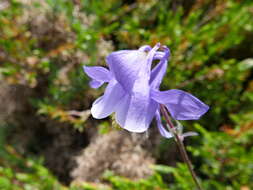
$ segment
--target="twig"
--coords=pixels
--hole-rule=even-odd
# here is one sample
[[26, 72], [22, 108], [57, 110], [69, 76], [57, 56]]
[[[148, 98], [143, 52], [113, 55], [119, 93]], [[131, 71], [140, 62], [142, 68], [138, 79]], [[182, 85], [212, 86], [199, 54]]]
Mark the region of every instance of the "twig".
[[169, 114], [168, 114], [166, 109], [164, 105], [160, 105], [161, 107], [161, 112], [170, 128], [175, 131], [173, 135], [174, 135], [176, 142], [180, 151], [181, 155], [189, 170], [196, 186], [198, 190], [203, 190], [200, 185], [200, 184], [197, 179], [197, 177], [193, 169], [192, 164], [188, 156], [183, 143], [181, 139], [178, 134], [177, 135], [176, 129], [171, 121]]

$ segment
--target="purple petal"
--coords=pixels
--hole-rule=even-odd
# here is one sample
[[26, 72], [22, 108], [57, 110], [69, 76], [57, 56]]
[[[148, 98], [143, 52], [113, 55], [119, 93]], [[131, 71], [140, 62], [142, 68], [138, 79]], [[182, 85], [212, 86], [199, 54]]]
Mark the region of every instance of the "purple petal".
[[161, 121], [160, 113], [157, 109], [155, 116], [156, 115], [157, 126], [161, 135], [166, 138], [170, 138], [174, 136], [168, 131], [164, 128]]
[[174, 90], [170, 90], [162, 92], [157, 90], [152, 90], [151, 95], [154, 100], [161, 104], [164, 104], [174, 119], [179, 120], [195, 120], [199, 119], [202, 115], [206, 113], [209, 108], [208, 106], [192, 95], [188, 93], [181, 90], [172, 89]]
[[114, 75], [116, 79], [123, 87], [126, 91], [131, 91], [134, 83], [138, 76], [138, 74], [140, 70], [143, 66], [145, 66], [147, 59], [147, 53], [143, 51], [137, 50], [121, 50], [123, 51], [119, 51], [111, 53], [106, 59], [110, 69]]
[[157, 57], [161, 59], [159, 63], [158, 63], [154, 69], [153, 68], [151, 74], [150, 83], [151, 87], [155, 89], [158, 89], [166, 72], [167, 66], [167, 62], [170, 53], [168, 48], [164, 46], [165, 52], [156, 52], [156, 56], [154, 57]]
[[160, 60], [164, 57], [165, 53], [161, 51], [157, 51], [154, 57], [154, 60]]
[[136, 81], [140, 82], [139, 78], [143, 77], [145, 74], [145, 80], [149, 81], [150, 75], [151, 66], [153, 59], [154, 56], [156, 52], [159, 48], [161, 44], [158, 44], [152, 48], [148, 53], [143, 50], [148, 50], [151, 48], [148, 46], [144, 46], [138, 50], [124, 50], [111, 53], [106, 59], [110, 69], [114, 75], [116, 79], [123, 87], [127, 92], [131, 92], [132, 91]]
[[135, 132], [139, 133], [143, 132], [147, 130], [154, 116], [158, 106], [156, 102], [152, 100], [147, 100], [149, 101], [139, 99], [136, 97], [132, 97], [129, 95], [125, 95], [124, 97], [117, 106], [116, 109], [116, 122], [123, 128], [131, 132]]
[[154, 57], [160, 47], [160, 43], [157, 43], [149, 52], [147, 58], [146, 71], [147, 69], [148, 74], [150, 74], [151, 70], [151, 66], [154, 59]]
[[126, 118], [129, 107], [130, 97], [127, 93], [120, 101], [115, 108], [116, 121], [123, 129], [124, 127]]
[[97, 88], [98, 88], [104, 84], [104, 82], [99, 81], [95, 80], [91, 80], [89, 83], [89, 84], [91, 87], [96, 89]]
[[141, 47], [137, 50], [144, 51], [150, 51], [152, 49], [149, 45], [145, 45]]
[[112, 77], [110, 71], [107, 69], [103, 67], [97, 66], [87, 67], [89, 66], [83, 66], [84, 72], [92, 79], [94, 79], [98, 81], [108, 82], [110, 81]]
[[118, 108], [119, 111], [116, 110], [116, 119], [122, 127], [132, 132], [144, 132], [149, 126], [155, 114], [157, 107], [157, 103], [150, 98], [150, 89], [149, 85], [150, 71], [149, 65], [151, 60], [159, 46], [159, 44], [149, 51], [147, 58], [147, 62], [140, 70], [136, 79], [133, 84], [132, 90], [128, 94], [128, 95], [125, 105]]
[[[154, 116], [158, 106], [158, 104], [150, 98], [150, 88], [149, 83], [151, 66], [154, 56], [160, 45], [161, 44], [157, 44], [154, 48], [151, 49], [146, 57], [142, 66], [136, 74], [135, 79], [132, 83], [132, 87], [122, 104], [119, 104], [116, 110], [116, 121], [124, 128], [132, 132], [144, 132], [149, 126]], [[126, 77], [125, 80], [129, 80]]]
[[106, 117], [110, 115], [111, 113], [115, 111], [116, 104], [117, 105], [120, 101], [122, 97], [123, 97], [125, 93], [120, 84], [118, 83], [114, 80], [113, 80], [111, 81], [110, 81], [105, 91], [104, 95], [100, 97], [96, 100], [95, 101], [92, 106], [91, 111], [92, 116], [97, 119], [101, 119]]

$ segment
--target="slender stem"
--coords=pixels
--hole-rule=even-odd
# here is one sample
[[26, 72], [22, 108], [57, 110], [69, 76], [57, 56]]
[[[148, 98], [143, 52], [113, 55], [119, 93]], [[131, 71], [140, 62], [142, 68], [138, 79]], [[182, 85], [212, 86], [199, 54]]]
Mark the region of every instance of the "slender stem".
[[184, 146], [183, 142], [177, 133], [176, 130], [164, 105], [160, 105], [161, 107], [161, 112], [170, 128], [175, 130], [174, 136], [179, 149], [181, 155], [188, 168], [190, 172], [194, 182], [198, 190], [203, 190], [200, 185], [200, 184], [197, 179], [197, 177], [193, 169], [192, 164], [188, 156]]

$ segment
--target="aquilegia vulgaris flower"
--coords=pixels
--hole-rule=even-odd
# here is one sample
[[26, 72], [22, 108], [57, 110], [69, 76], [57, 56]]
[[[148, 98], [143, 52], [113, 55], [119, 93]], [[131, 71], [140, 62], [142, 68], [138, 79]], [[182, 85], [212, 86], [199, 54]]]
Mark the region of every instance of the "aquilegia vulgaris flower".
[[[108, 83], [104, 95], [98, 98], [93, 104], [91, 109], [91, 113], [94, 118], [101, 119], [106, 117], [115, 112], [116, 117], [116, 122], [123, 128], [132, 132], [143, 132], [147, 130], [154, 117], [156, 118], [158, 129], [163, 136], [168, 138], [172, 136], [163, 126], [161, 122], [160, 111], [160, 104], [165, 105], [174, 120], [198, 120], [209, 108], [208, 106], [192, 95], [181, 90], [174, 89], [166, 91], [159, 91], [159, 87], [166, 72], [168, 58], [169, 60], [170, 52], [166, 46], [162, 46], [158, 43], [152, 48], [146, 45], [141, 47], [137, 50], [123, 50], [114, 52], [107, 56], [106, 60], [109, 70], [103, 67], [97, 66], [89, 67], [84, 65], [84, 72], [91, 78], [90, 87], [97, 88], [106, 83]], [[158, 64], [151, 70], [154, 60], [159, 60]]]

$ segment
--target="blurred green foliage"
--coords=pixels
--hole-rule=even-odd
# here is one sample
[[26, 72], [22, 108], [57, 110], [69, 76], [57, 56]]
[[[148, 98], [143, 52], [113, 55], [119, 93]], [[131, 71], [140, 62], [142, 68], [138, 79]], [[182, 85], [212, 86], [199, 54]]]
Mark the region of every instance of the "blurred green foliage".
[[[102, 88], [99, 92], [89, 89], [87, 77], [83, 73], [81, 65], [105, 65], [104, 59], [107, 54], [114, 50], [123, 49], [133, 49], [145, 44], [155, 45], [158, 41], [170, 47], [172, 54], [168, 71], [161, 89], [181, 88], [192, 93], [211, 106], [208, 114], [200, 120], [199, 124], [187, 123], [187, 128], [196, 130], [200, 133], [199, 137], [195, 137], [188, 149], [192, 154], [194, 164], [201, 181], [205, 189], [236, 189], [245, 190], [253, 188], [253, 152], [252, 148], [253, 112], [253, 44], [253, 2], [249, 0], [226, 0], [207, 1], [197, 0], [191, 3], [163, 0], [138, 0], [134, 1], [114, 0], [105, 0], [95, 1], [81, 0], [77, 1], [63, 0], [32, 1], [33, 3], [25, 4], [17, 0], [8, 1], [8, 6], [0, 11], [0, 78], [11, 84], [22, 84], [40, 93], [28, 98], [39, 114], [45, 115], [50, 118], [69, 123], [79, 130], [85, 130], [88, 112], [72, 111], [77, 110], [89, 109], [92, 102], [102, 92]], [[1, 140], [0, 179], [0, 189], [100, 189], [96, 184], [86, 184], [70, 187], [63, 187], [47, 169], [43, 167], [41, 161], [20, 156], [11, 146], [6, 144]], [[155, 166], [156, 174], [149, 179], [136, 182], [116, 176], [110, 173], [105, 174], [105, 182], [110, 185], [101, 189], [192, 189], [193, 185], [184, 164], [179, 164], [176, 168], [161, 166]], [[107, 132], [106, 123], [100, 133]], [[1, 131], [1, 139], [5, 137], [5, 132]]]
[[[196, 131], [200, 133], [200, 140], [201, 145], [197, 148], [193, 146], [188, 146], [187, 148], [193, 155], [196, 160], [194, 164], [197, 168], [196, 169], [199, 173], [202, 185], [204, 189], [215, 189], [219, 190], [228, 189], [252, 189], [253, 185], [252, 180], [253, 176], [252, 169], [253, 166], [252, 159], [253, 150], [249, 143], [253, 135], [252, 122], [243, 125], [243, 131], [239, 130], [227, 132], [230, 134], [228, 134], [221, 132], [209, 132], [201, 126], [197, 124], [195, 126]], [[171, 173], [174, 175], [176, 183], [173, 183], [170, 189], [190, 189], [194, 186], [193, 181], [187, 180], [190, 178], [190, 174], [187, 169], [186, 165], [179, 163], [177, 168], [161, 166], [155, 166], [156, 170], [162, 173]]]

